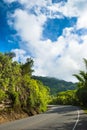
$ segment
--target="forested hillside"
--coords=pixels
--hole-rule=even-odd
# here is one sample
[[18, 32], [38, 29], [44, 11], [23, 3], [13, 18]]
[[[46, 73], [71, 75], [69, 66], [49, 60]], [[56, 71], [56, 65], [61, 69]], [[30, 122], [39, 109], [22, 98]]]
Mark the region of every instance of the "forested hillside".
[[54, 95], [58, 93], [59, 92], [68, 90], [72, 90], [76, 89], [77, 85], [76, 87], [76, 83], [69, 82], [63, 81], [65, 80], [61, 80], [54, 78], [48, 77], [34, 76], [33, 77], [33, 78], [38, 80], [42, 82], [42, 83], [50, 88], [50, 91], [52, 95]]
[[9, 109], [9, 110], [11, 109], [15, 111], [19, 111], [21, 110], [26, 112], [30, 115], [33, 115], [32, 110], [35, 111], [39, 112], [41, 111], [45, 111], [47, 107], [47, 104], [49, 100], [49, 88], [48, 88], [45, 86], [39, 81], [37, 81], [31, 78], [32, 77], [32, 73], [34, 70], [32, 69], [33, 65], [33, 60], [30, 58], [28, 58], [24, 64], [22, 63], [17, 62], [12, 60], [12, 58], [16, 55], [13, 53], [8, 53], [4, 54], [0, 53], [0, 110]]

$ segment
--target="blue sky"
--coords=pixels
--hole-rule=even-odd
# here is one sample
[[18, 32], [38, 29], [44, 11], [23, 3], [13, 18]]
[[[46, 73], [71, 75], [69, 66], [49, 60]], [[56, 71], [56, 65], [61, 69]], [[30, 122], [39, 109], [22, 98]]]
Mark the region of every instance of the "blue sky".
[[1, 0], [0, 3], [0, 31], [1, 29], [0, 34], [0, 46], [1, 44], [0, 51], [2, 52], [11, 51], [11, 49], [16, 48], [18, 48], [19, 47], [18, 42], [19, 41], [15, 39], [14, 41], [14, 37], [16, 34], [16, 30], [15, 30], [8, 25], [8, 20], [7, 16], [8, 18], [8, 13], [11, 12], [13, 12], [15, 8], [18, 8], [20, 6], [17, 4], [18, 5], [14, 4], [10, 5], [10, 6], [4, 2], [2, 1], [4, 0]]
[[77, 73], [79, 70], [83, 68], [82, 59], [83, 58], [87, 58], [87, 42], [86, 44], [87, 38], [87, 4], [86, 0], [36, 0], [23, 0], [1, 0], [0, 3], [0, 52], [8, 52], [12, 51], [16, 53], [16, 57], [13, 59], [18, 61], [21, 60], [21, 62], [25, 62], [27, 57], [32, 57], [34, 61], [35, 76], [36, 75], [49, 76], [70, 81], [76, 81], [74, 77], [72, 75], [73, 73]]
[[54, 19], [48, 19], [45, 24], [44, 27], [43, 33], [43, 37], [46, 39], [51, 39], [52, 41], [56, 41], [58, 37], [62, 35], [63, 31], [63, 29], [67, 27], [71, 27], [75, 25], [77, 18], [75, 17], [70, 18], [64, 17], [61, 19], [56, 18]]

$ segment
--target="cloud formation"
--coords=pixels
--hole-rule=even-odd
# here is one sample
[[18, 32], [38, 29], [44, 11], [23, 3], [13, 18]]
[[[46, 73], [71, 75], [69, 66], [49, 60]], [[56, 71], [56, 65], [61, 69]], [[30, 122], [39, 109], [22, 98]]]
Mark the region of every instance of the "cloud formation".
[[[35, 70], [35, 75], [50, 76], [55, 77], [69, 81], [75, 81], [75, 78], [71, 75], [78, 72], [78, 70], [83, 68], [82, 59], [83, 58], [87, 58], [87, 32], [86, 32], [80, 35], [77, 33], [79, 29], [84, 32], [85, 31], [82, 30], [87, 29], [87, 17], [86, 19], [87, 11], [87, 4], [86, 0], [68, 0], [68, 2], [52, 3], [52, 1], [50, 0], [37, 0], [37, 3], [36, 0], [20, 0], [18, 1], [22, 6], [23, 4], [23, 9], [16, 9], [14, 13], [10, 15], [9, 14], [10, 25], [17, 31], [17, 35], [20, 36], [22, 42], [18, 44], [20, 44], [20, 49], [12, 50], [13, 51], [17, 54], [16, 60], [22, 59], [20, 60], [24, 61], [28, 56], [32, 56], [34, 60], [35, 64], [34, 66]], [[63, 31], [62, 35], [58, 37], [56, 41], [52, 42], [51, 39], [43, 39], [43, 33], [44, 25], [49, 17], [50, 18], [52, 19], [56, 18], [63, 19], [61, 18], [66, 17], [70, 18], [73, 17], [77, 17], [77, 23], [71, 27], [67, 27], [63, 29]], [[3, 0], [10, 4], [16, 1], [17, 0]]]

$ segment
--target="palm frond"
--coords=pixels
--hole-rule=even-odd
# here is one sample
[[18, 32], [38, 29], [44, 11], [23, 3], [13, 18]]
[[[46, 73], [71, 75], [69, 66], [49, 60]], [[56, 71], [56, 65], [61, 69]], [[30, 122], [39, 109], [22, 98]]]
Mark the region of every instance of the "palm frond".
[[83, 77], [85, 81], [87, 79], [87, 75], [86, 72], [82, 71], [79, 72], [79, 73], [81, 77]]
[[80, 82], [84, 82], [83, 76], [82, 78], [80, 75], [76, 74], [72, 75], [75, 76]]

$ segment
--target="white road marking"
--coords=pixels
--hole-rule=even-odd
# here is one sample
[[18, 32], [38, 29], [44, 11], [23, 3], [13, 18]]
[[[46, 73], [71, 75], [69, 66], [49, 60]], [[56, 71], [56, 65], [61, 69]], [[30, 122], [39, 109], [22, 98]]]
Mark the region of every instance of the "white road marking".
[[76, 130], [75, 129], [79, 121], [80, 115], [79, 109], [77, 112], [78, 112], [78, 116], [74, 126], [72, 130]]

